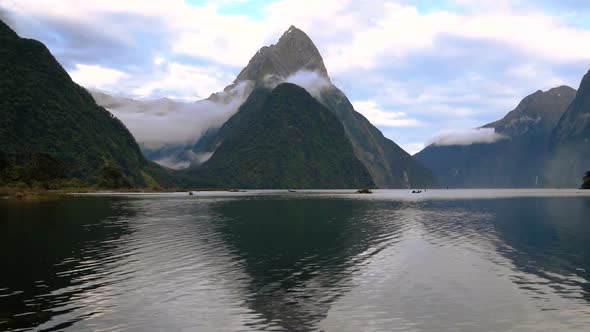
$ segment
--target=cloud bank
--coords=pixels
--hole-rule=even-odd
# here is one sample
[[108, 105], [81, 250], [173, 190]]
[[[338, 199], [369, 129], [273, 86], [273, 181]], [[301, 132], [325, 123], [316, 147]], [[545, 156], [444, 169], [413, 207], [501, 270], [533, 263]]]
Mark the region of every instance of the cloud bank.
[[319, 73], [314, 71], [301, 70], [286, 78], [274, 75], [268, 75], [264, 77], [262, 84], [269, 89], [273, 89], [280, 84], [285, 83], [291, 83], [299, 86], [303, 88], [316, 99], [321, 99], [321, 94], [322, 90], [330, 86], [332, 84], [324, 76]]
[[142, 147], [154, 149], [170, 145], [184, 145], [193, 144], [208, 130], [212, 128], [218, 128], [234, 114], [250, 93], [252, 86], [251, 82], [242, 82], [229, 91], [218, 93], [219, 101], [205, 100], [194, 102], [185, 102], [177, 101], [166, 98], [148, 101], [134, 100], [126, 98], [109, 97], [93, 91], [96, 102], [105, 107], [126, 125]]
[[475, 144], [487, 144], [494, 143], [500, 140], [507, 139], [507, 137], [497, 133], [493, 128], [474, 128], [476, 129], [456, 130], [444, 132], [432, 139], [432, 144], [440, 146], [447, 146], [458, 145], [463, 146]]

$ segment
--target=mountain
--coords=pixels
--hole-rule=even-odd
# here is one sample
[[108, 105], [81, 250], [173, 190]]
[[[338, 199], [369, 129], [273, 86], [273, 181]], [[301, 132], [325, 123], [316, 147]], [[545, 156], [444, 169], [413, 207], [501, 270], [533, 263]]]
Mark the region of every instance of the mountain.
[[557, 124], [551, 136], [549, 151], [548, 170], [552, 180], [551, 185], [558, 187], [573, 187], [579, 185], [579, 179], [586, 171], [590, 169], [590, 71], [583, 78], [575, 98]]
[[321, 76], [327, 78], [328, 73], [320, 53], [310, 38], [303, 31], [291, 25], [290, 27], [280, 38], [276, 45], [266, 46], [262, 47], [251, 59], [248, 64], [238, 75], [234, 83], [245, 81], [250, 81], [259, 82], [269, 75], [286, 78], [300, 71], [307, 71], [316, 72]]
[[123, 97], [110, 95], [102, 91], [89, 90], [95, 101], [122, 120], [136, 138], [145, 157], [163, 166], [174, 169], [180, 169], [187, 168], [191, 163], [202, 164], [202, 156], [197, 154], [192, 151], [197, 141], [202, 137], [214, 132], [236, 112], [238, 108], [246, 99], [252, 90], [248, 82], [243, 84], [237, 84], [206, 99], [192, 102], [163, 98], [152, 100], [139, 100]]
[[348, 188], [373, 187], [374, 184], [367, 170], [355, 156], [343, 126], [333, 113], [311, 96], [305, 89], [291, 83], [282, 83], [272, 90], [260, 87], [254, 90], [232, 118], [221, 127], [215, 141], [217, 147], [214, 154], [202, 166], [189, 170], [188, 174], [201, 180], [196, 182], [197, 186], [256, 188]]
[[554, 129], [576, 96], [576, 90], [566, 86], [561, 86], [545, 92], [538, 91], [524, 98], [514, 110], [510, 112], [502, 119], [483, 126], [482, 128], [493, 129], [499, 140], [491, 143], [479, 143], [467, 145], [442, 145], [435, 143], [430, 145], [414, 156], [434, 171], [440, 186], [461, 187], [543, 187], [550, 186], [552, 181], [546, 170], [547, 150]]
[[[355, 156], [367, 169], [376, 186], [382, 188], [399, 188], [420, 187], [432, 185], [434, 181], [431, 172], [396, 144], [387, 138], [362, 115], [356, 111], [343, 92], [332, 84], [320, 53], [312, 41], [303, 31], [291, 26], [280, 38], [277, 44], [261, 48], [251, 59], [248, 64], [239, 74], [233, 83], [223, 91], [231, 90], [237, 85], [249, 82], [251, 88], [272, 88], [284, 81], [295, 83], [304, 87], [324, 106], [333, 113], [340, 122], [351, 145]], [[216, 143], [221, 140], [211, 133], [196, 144], [192, 151], [199, 155], [216, 155]], [[243, 117], [238, 117], [232, 122], [237, 122]], [[226, 125], [224, 131], [230, 131]], [[211, 98], [218, 98], [214, 93]], [[221, 137], [226, 134], [220, 132]], [[197, 163], [192, 167], [198, 167]]]
[[101, 181], [107, 174], [119, 176], [116, 182], [131, 186], [146, 186], [155, 184], [154, 174], [165, 174], [163, 170], [144, 159], [136, 142], [124, 124], [103, 108], [98, 106], [87, 91], [72, 81], [66, 72], [43, 44], [35, 40], [21, 38], [5, 24], [0, 22], [0, 87], [0, 152], [16, 164], [9, 181], [21, 180], [20, 169], [38, 169], [39, 163], [63, 166], [63, 172], [59, 170], [59, 176], [79, 178], [94, 183]]

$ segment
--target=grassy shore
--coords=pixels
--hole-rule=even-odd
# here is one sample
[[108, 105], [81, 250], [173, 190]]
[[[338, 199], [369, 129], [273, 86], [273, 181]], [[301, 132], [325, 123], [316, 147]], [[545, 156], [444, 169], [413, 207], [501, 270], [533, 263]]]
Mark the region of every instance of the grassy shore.
[[0, 198], [16, 201], [33, 202], [54, 200], [61, 199], [66, 197], [66, 192], [62, 191], [49, 190], [34, 188], [24, 188], [4, 187], [0, 187]]
[[163, 193], [186, 192], [240, 192], [240, 189], [228, 188], [197, 188], [193, 189], [179, 188], [124, 188], [110, 189], [95, 187], [80, 187], [49, 190], [41, 188], [17, 187], [4, 186], [0, 188], [0, 199], [7, 199], [17, 201], [21, 201], [32, 202], [62, 199], [73, 193], [99, 193], [103, 192], [114, 193]]

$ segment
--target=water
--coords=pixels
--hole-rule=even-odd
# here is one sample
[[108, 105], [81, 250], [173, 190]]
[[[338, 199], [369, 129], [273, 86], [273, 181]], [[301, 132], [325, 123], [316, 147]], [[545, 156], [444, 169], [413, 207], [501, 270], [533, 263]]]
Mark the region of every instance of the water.
[[337, 192], [307, 193], [264, 192], [225, 194], [212, 193], [152, 195], [81, 196], [59, 201], [31, 203], [0, 201], [0, 330], [145, 331], [363, 331], [590, 331], [590, 195], [572, 191], [429, 191], [415, 196], [405, 191], [381, 191], [371, 195], [348, 195]]

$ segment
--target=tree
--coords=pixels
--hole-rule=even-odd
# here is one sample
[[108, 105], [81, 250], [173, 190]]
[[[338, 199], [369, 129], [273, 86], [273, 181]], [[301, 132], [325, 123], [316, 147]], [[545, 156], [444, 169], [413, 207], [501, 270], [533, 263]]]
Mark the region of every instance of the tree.
[[120, 188], [130, 188], [131, 186], [130, 182], [124, 174], [120, 167], [119, 167], [112, 162], [108, 162], [103, 168], [99, 180], [99, 186], [103, 188], [113, 189]]
[[590, 189], [590, 171], [587, 171], [583, 179], [584, 183], [582, 184], [582, 188], [585, 189]]
[[56, 179], [63, 178], [65, 175], [66, 167], [64, 163], [50, 154], [44, 153], [34, 153], [30, 155], [30, 159], [26, 167], [26, 172], [28, 180], [43, 181], [47, 181], [52, 179]]
[[9, 167], [10, 163], [9, 159], [7, 155], [7, 154], [2, 151], [0, 151], [0, 173], [4, 171], [5, 169]]

